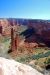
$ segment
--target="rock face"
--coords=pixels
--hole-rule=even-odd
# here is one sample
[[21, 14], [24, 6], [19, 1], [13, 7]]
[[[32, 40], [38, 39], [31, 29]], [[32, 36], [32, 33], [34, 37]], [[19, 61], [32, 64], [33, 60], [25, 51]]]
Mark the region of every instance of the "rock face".
[[11, 60], [0, 57], [0, 75], [44, 75], [42, 74], [36, 70], [32, 68], [31, 67], [24, 64], [22, 64], [13, 60]]
[[[23, 34], [24, 34], [25, 37], [26, 35], [26, 41], [24, 42], [28, 42], [32, 41], [36, 43], [37, 41], [37, 37], [38, 39], [38, 41], [39, 39], [41, 43], [41, 39], [39, 37], [40, 36], [42, 39], [43, 43], [45, 43], [49, 48], [50, 46], [49, 43], [50, 45], [50, 34], [49, 36], [50, 32], [50, 21], [49, 23], [46, 19], [46, 21], [42, 20], [28, 20], [20, 19], [22, 20], [18, 19], [12, 19], [14, 18], [10, 19], [0, 19], [0, 34], [4, 35], [5, 36], [11, 36], [11, 28], [13, 27], [15, 33], [17, 32], [15, 31], [20, 32], [22, 31], [20, 30], [21, 28], [23, 29], [21, 30], [25, 29], [25, 26], [28, 28]], [[38, 36], [39, 34], [38, 38], [37, 36], [35, 36], [34, 37], [35, 31]], [[29, 36], [34, 35], [31, 37]], [[22, 27], [19, 27], [21, 26], [22, 24]], [[33, 44], [32, 47], [34, 47]], [[23, 27], [24, 25], [24, 28], [22, 28]], [[39, 40], [38, 42], [39, 44]], [[26, 24], [27, 25], [25, 25], [25, 24]], [[45, 37], [44, 38], [44, 36], [45, 36]], [[17, 44], [16, 43], [16, 45], [17, 45]], [[48, 46], [48, 45], [49, 45], [49, 46]]]

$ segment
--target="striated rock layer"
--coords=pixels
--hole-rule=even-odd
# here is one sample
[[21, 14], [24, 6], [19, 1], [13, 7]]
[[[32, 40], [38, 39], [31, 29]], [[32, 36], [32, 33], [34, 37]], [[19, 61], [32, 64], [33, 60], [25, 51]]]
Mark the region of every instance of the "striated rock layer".
[[42, 74], [36, 70], [32, 68], [31, 67], [24, 64], [22, 64], [13, 60], [7, 59], [0, 57], [0, 75], [44, 75]]

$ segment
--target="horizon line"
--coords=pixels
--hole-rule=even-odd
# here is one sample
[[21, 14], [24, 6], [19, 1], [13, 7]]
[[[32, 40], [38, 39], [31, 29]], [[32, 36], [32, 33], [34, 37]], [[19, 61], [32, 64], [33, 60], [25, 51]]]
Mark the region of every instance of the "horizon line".
[[50, 20], [50, 19], [46, 19], [38, 18], [23, 18], [11, 17], [0, 17], [0, 19], [21, 19], [32, 20]]

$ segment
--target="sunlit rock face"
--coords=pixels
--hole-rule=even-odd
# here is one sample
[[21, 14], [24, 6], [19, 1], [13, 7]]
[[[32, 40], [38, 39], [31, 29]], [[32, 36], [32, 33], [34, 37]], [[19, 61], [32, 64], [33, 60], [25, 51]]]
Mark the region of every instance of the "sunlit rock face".
[[0, 57], [0, 75], [44, 75], [40, 73], [36, 70], [32, 68], [31, 67], [24, 64], [22, 64], [13, 60], [7, 59]]

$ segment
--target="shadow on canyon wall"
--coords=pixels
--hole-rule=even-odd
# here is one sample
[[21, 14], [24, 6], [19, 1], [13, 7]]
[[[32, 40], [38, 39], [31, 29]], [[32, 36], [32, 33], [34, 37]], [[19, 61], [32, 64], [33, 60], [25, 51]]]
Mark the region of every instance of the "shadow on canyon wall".
[[[21, 33], [20, 35], [26, 36], [25, 37], [25, 42], [32, 43], [36, 42], [36, 43], [40, 44], [38, 43], [43, 43], [48, 47], [50, 47], [50, 36], [48, 36], [48, 34], [50, 31], [50, 30], [46, 31], [45, 30], [41, 32], [43, 33], [40, 35], [41, 34], [37, 34], [37, 30], [34, 28], [28, 28], [28, 29]], [[47, 34], [47, 32], [48, 32], [48, 33]]]

